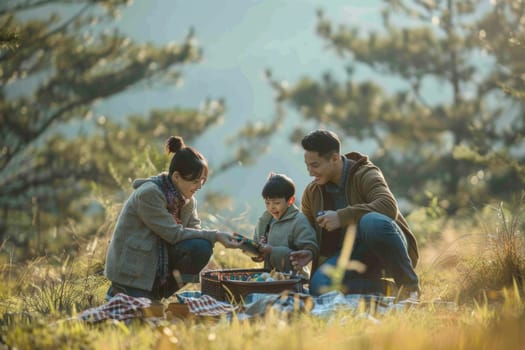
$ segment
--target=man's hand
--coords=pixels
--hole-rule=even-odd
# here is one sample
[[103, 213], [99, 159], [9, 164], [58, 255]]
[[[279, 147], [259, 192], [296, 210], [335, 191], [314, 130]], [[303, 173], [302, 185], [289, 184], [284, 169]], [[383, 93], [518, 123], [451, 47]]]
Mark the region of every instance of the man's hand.
[[290, 258], [291, 264], [294, 269], [294, 270], [299, 271], [305, 266], [313, 259], [313, 255], [312, 251], [308, 250], [297, 250], [299, 251], [294, 251], [290, 253]]
[[322, 215], [319, 215], [316, 219], [320, 226], [325, 229], [325, 230], [330, 231], [337, 229], [341, 227], [341, 224], [338, 216], [336, 211], [328, 210], [329, 211], [324, 211]]
[[216, 235], [216, 241], [221, 243], [224, 247], [229, 248], [240, 248], [243, 243], [242, 241], [238, 241], [232, 234], [218, 231]]

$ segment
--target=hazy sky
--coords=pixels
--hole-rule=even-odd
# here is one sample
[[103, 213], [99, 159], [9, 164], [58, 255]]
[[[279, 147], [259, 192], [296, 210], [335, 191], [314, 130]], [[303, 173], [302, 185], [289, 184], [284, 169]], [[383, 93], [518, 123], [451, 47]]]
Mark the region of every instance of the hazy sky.
[[[183, 41], [190, 28], [194, 28], [197, 41], [204, 54], [203, 61], [183, 68], [183, 84], [179, 86], [160, 86], [133, 89], [95, 105], [93, 111], [95, 116], [104, 115], [114, 120], [121, 120], [132, 114], [146, 114], [153, 108], [166, 108], [179, 107], [197, 108], [206, 98], [225, 99], [227, 109], [223, 123], [209, 130], [193, 144], [205, 155], [212, 167], [217, 166], [231, 153], [224, 141], [234, 135], [247, 121], [269, 121], [274, 115], [273, 91], [263, 77], [263, 70], [271, 68], [274, 78], [293, 84], [305, 75], [317, 79], [325, 72], [330, 72], [335, 79], [345, 80], [346, 76], [344, 68], [348, 63], [326, 48], [324, 42], [316, 35], [317, 10], [322, 8], [326, 17], [335, 23], [359, 28], [363, 32], [382, 29], [382, 0], [136, 0], [132, 6], [125, 8], [115, 26], [138, 42], [150, 42], [160, 45]], [[254, 221], [264, 209], [260, 191], [269, 172], [282, 172], [292, 177], [296, 184], [298, 202], [306, 185], [310, 180], [303, 161], [303, 153], [299, 146], [290, 144], [288, 138], [291, 127], [303, 122], [293, 110], [288, 110], [285, 128], [278, 131], [271, 141], [269, 152], [261, 156], [255, 166], [239, 165], [224, 174], [213, 174], [206, 185], [197, 196], [200, 201], [208, 190], [222, 191], [235, 198], [235, 210], [249, 209], [250, 216]], [[352, 77], [356, 80], [374, 80], [389, 92], [403, 86], [399, 79], [376, 74], [360, 65]], [[450, 99], [450, 87], [436, 79], [425, 79], [427, 103]], [[359, 151], [370, 155], [374, 152], [374, 143], [360, 143], [344, 138], [343, 151]], [[479, 52], [474, 59], [476, 64], [490, 67], [494, 64]], [[7, 92], [12, 95], [27, 92], [23, 83], [18, 88], [16, 84]], [[45, 7], [29, 12], [27, 16], [48, 16]], [[410, 25], [406, 18], [392, 18], [397, 24]], [[480, 4], [481, 8], [492, 5], [488, 0]], [[320, 125], [304, 124], [306, 128], [314, 129]], [[72, 9], [64, 6], [64, 13]]]
[[[144, 91], [133, 90], [95, 106], [95, 113], [116, 117], [122, 117], [134, 113], [147, 113], [152, 107], [197, 106], [206, 98], [225, 98], [227, 109], [224, 124], [211, 129], [194, 145], [204, 154], [212, 165], [218, 165], [228, 151], [223, 141], [248, 120], [269, 120], [274, 113], [272, 90], [264, 80], [262, 72], [267, 68], [271, 69], [275, 77], [293, 83], [303, 76], [308, 75], [316, 78], [326, 71], [344, 77], [344, 64], [333, 52], [324, 50], [324, 43], [316, 34], [316, 10], [322, 8], [327, 16], [337, 22], [357, 25], [366, 30], [380, 27], [380, 1], [306, 0], [230, 0], [226, 1], [208, 0], [176, 1], [172, 0], [154, 0], [150, 1], [135, 1], [133, 5], [122, 12], [118, 27], [139, 42], [153, 42], [157, 44], [182, 41], [190, 27], [194, 27], [199, 45], [203, 48], [205, 60], [184, 70], [184, 85], [155, 88]], [[197, 198], [202, 198], [206, 190], [223, 190], [236, 198], [236, 208], [251, 207], [251, 217], [256, 217], [265, 209], [259, 193], [269, 171], [286, 173], [295, 180], [299, 199], [304, 187], [310, 180], [304, 165], [302, 152], [297, 146], [293, 147], [287, 140], [288, 130], [281, 130], [272, 140], [270, 152], [262, 157], [255, 166], [245, 167], [241, 165], [225, 174], [212, 177]], [[291, 112], [288, 124], [294, 124], [298, 122]], [[356, 149], [366, 153], [366, 149]]]

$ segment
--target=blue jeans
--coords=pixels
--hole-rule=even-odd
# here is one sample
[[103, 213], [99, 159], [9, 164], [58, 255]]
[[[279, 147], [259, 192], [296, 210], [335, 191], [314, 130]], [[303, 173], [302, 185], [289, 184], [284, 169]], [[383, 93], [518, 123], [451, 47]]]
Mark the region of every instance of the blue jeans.
[[[363, 274], [353, 270], [347, 270], [344, 274], [342, 284], [344, 293], [365, 293], [380, 294], [384, 293], [384, 287], [381, 280], [383, 269], [391, 275], [398, 286], [410, 291], [419, 289], [419, 281], [408, 255], [406, 238], [401, 230], [394, 220], [382, 214], [375, 212], [364, 214], [357, 227], [356, 237], [350, 259], [360, 261], [366, 265], [366, 270]], [[322, 263], [314, 273], [310, 281], [310, 293], [315, 296], [334, 289], [331, 278], [322, 268], [327, 265], [336, 266], [340, 251]]]
[[[158, 300], [171, 296], [185, 284], [192, 282], [198, 282], [200, 272], [206, 265], [209, 261], [213, 252], [213, 246], [208, 240], [202, 239], [189, 239], [180, 242], [174, 245], [169, 245], [168, 252], [169, 269], [173, 272], [165, 283], [161, 285], [159, 278], [155, 279], [152, 290], [150, 291], [122, 285], [113, 282], [108, 291], [106, 299], [118, 293], [123, 293], [133, 297], [145, 297], [154, 300]], [[177, 279], [173, 276], [177, 274]]]

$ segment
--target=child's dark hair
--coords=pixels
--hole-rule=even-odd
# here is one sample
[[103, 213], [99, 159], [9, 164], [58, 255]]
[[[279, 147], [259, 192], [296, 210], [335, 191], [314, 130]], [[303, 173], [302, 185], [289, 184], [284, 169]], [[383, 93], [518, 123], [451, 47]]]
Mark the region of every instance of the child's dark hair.
[[202, 154], [193, 148], [185, 145], [181, 136], [170, 136], [165, 143], [165, 149], [167, 153], [174, 153], [169, 166], [169, 177], [176, 171], [180, 174], [182, 178], [188, 181], [192, 181], [198, 179], [203, 175], [205, 183], [208, 175], [208, 165], [206, 160]]
[[317, 152], [321, 157], [328, 158], [334, 153], [340, 153], [340, 141], [338, 137], [334, 132], [326, 130], [321, 129], [315, 130], [309, 133], [302, 139], [301, 144], [304, 150], [313, 152]]
[[270, 173], [262, 191], [262, 196], [264, 199], [275, 198], [285, 198], [287, 202], [295, 193], [295, 185], [293, 181], [287, 176], [283, 174], [277, 174], [272, 172]]

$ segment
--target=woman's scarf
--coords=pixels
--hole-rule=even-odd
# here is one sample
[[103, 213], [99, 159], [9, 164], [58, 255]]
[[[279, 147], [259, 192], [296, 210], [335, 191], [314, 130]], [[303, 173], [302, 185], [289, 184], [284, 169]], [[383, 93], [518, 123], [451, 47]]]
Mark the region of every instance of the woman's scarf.
[[[161, 189], [165, 196], [167, 201], [167, 210], [173, 217], [176, 223], [181, 224], [181, 220], [180, 215], [181, 209], [185, 202], [185, 200], [181, 193], [177, 190], [166, 173], [162, 173], [150, 179]], [[160, 285], [163, 285], [167, 280], [170, 274], [169, 268], [168, 247], [168, 243], [159, 236], [158, 237], [159, 261], [157, 272], [157, 276], [160, 281]]]

